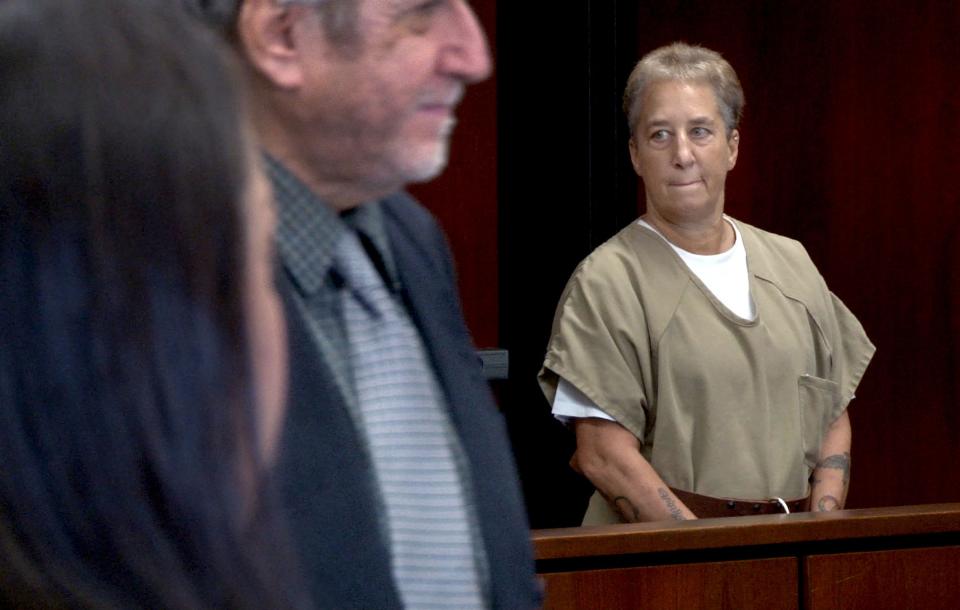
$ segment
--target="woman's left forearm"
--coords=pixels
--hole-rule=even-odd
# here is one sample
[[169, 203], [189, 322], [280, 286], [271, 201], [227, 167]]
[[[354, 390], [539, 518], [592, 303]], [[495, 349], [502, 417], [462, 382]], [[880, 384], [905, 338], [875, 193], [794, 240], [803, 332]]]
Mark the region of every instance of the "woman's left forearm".
[[822, 512], [843, 509], [849, 487], [851, 459], [850, 454], [852, 433], [848, 415], [845, 410], [831, 425], [826, 432], [821, 446], [820, 457], [811, 477], [811, 511]]

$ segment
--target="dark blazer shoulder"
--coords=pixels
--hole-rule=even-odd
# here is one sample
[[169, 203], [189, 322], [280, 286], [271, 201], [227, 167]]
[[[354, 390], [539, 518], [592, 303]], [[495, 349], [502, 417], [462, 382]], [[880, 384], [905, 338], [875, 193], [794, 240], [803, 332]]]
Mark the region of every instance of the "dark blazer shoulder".
[[453, 261], [449, 245], [444, 232], [431, 212], [407, 193], [401, 192], [386, 199], [381, 203], [385, 222], [393, 249], [408, 247], [416, 249], [417, 255], [445, 268], [445, 271], [453, 278]]
[[419, 230], [439, 230], [439, 225], [431, 212], [408, 193], [400, 191], [382, 200], [381, 205], [385, 213], [391, 216], [391, 220], [415, 232]]

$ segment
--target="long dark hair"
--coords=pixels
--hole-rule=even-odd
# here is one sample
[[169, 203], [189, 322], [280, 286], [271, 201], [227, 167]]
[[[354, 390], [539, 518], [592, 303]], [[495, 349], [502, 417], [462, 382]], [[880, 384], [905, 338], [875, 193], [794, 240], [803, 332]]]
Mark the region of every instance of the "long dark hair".
[[240, 104], [228, 58], [211, 35], [187, 20], [172, 3], [147, 0], [6, 0], [0, 3], [0, 603], [33, 607], [300, 607], [272, 504], [262, 499], [267, 496], [258, 444], [244, 312], [245, 214], [243, 202], [250, 148], [243, 138]]

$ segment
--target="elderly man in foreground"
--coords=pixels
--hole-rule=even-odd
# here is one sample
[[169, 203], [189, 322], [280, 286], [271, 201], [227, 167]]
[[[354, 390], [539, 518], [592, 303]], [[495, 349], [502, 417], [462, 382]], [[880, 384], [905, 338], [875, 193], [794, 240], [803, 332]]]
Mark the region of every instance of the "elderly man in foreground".
[[467, 84], [486, 78], [491, 68], [486, 40], [465, 0], [193, 0], [194, 6], [231, 39], [248, 70], [253, 115], [279, 206], [278, 250], [283, 269], [281, 281], [290, 327], [291, 403], [280, 473], [304, 567], [318, 606], [342, 608], [531, 608], [539, 602], [520, 491], [504, 427], [480, 372], [460, 311], [451, 260], [443, 235], [430, 214], [402, 191], [406, 184], [430, 180], [444, 169], [455, 110]]

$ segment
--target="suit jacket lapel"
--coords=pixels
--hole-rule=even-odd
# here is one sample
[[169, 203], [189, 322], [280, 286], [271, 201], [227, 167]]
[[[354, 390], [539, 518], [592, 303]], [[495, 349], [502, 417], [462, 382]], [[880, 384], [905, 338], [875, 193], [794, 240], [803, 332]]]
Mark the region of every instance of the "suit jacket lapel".
[[281, 284], [289, 330], [290, 386], [284, 435], [278, 469], [291, 530], [300, 552], [303, 571], [318, 607], [359, 608], [391, 608], [399, 606], [399, 597], [395, 590], [378, 510], [380, 503], [374, 486], [373, 473], [363, 442], [349, 413], [345, 399], [331, 371], [320, 354], [291, 292], [296, 289], [288, 282]]
[[421, 333], [448, 403], [452, 420], [467, 458], [481, 532], [486, 547], [493, 608], [535, 607], [540, 596], [532, 576], [532, 564], [525, 513], [503, 419], [497, 410], [462, 317], [449, 250], [442, 233], [431, 216], [403, 193], [385, 202], [386, 227], [408, 310]]

